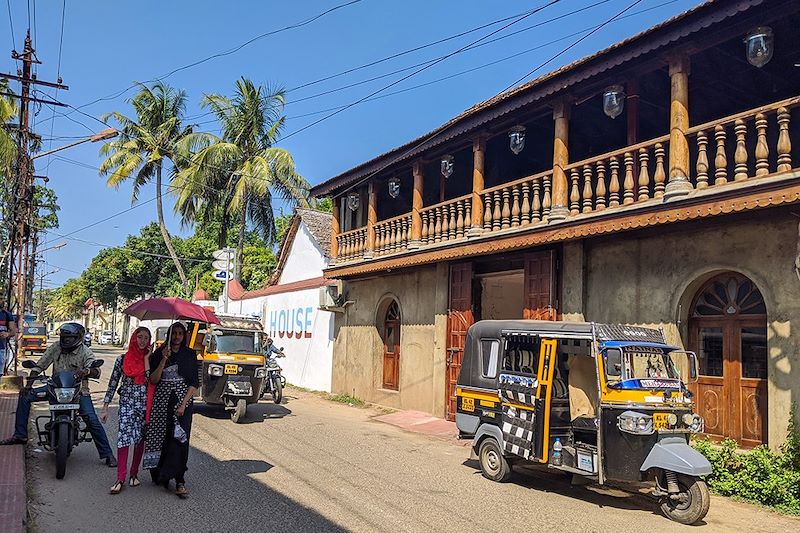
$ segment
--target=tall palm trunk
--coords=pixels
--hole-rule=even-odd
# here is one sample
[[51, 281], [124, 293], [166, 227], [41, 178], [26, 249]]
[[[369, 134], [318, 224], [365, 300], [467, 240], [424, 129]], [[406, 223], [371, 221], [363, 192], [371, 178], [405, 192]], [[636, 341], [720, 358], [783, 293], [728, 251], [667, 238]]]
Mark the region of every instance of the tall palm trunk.
[[241, 277], [243, 257], [243, 250], [245, 237], [247, 216], [248, 202], [247, 195], [245, 192], [245, 197], [243, 203], [241, 217], [241, 223], [239, 229], [238, 241], [237, 245], [235, 269], [236, 273], [235, 278], [241, 282]]
[[223, 248], [227, 247], [228, 237], [228, 227], [231, 221], [230, 216], [227, 211], [227, 209], [224, 209], [222, 214], [220, 231], [218, 237], [218, 248], [222, 249]]
[[188, 280], [172, 244], [171, 237], [166, 227], [164, 220], [162, 202], [162, 167], [159, 163], [156, 170], [156, 177], [157, 199], [156, 197], [158, 221], [160, 230], [166, 246], [180, 276], [185, 295], [188, 295]]

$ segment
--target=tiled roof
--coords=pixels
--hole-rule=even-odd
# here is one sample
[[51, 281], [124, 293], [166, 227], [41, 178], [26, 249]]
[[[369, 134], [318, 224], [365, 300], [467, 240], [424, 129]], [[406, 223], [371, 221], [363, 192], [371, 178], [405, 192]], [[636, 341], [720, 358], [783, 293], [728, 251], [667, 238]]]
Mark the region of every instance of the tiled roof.
[[310, 232], [321, 248], [325, 257], [329, 259], [331, 241], [332, 221], [332, 214], [308, 208], [296, 208], [295, 212], [307, 226]]

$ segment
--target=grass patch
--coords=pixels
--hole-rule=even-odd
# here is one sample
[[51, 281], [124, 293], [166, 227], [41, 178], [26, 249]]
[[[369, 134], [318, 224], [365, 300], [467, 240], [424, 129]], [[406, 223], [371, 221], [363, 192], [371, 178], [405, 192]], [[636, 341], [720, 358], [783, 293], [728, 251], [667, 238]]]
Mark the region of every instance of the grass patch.
[[342, 403], [355, 407], [365, 407], [366, 403], [362, 400], [356, 397], [352, 396], [348, 394], [339, 394], [335, 395], [329, 395], [327, 399], [331, 401]]

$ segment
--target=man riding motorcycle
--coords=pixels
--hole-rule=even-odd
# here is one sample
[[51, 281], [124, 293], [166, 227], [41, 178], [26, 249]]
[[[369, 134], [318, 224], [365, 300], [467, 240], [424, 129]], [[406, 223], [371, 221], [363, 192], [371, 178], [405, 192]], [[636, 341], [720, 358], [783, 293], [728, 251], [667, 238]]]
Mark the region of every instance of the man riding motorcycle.
[[[104, 459], [107, 466], [116, 467], [117, 463], [103, 427], [99, 420], [89, 395], [87, 378], [100, 378], [100, 368], [88, 368], [95, 358], [91, 350], [84, 345], [85, 328], [78, 323], [70, 322], [62, 325], [59, 331], [59, 342], [50, 345], [31, 371], [30, 377], [37, 376], [52, 364], [55, 372], [73, 372], [82, 383], [80, 401], [80, 414], [85, 415], [88, 428], [92, 436], [101, 459]], [[47, 387], [34, 388], [26, 387], [21, 390], [17, 406], [14, 436], [0, 441], [0, 445], [27, 444], [28, 422], [32, 402], [46, 400]]]

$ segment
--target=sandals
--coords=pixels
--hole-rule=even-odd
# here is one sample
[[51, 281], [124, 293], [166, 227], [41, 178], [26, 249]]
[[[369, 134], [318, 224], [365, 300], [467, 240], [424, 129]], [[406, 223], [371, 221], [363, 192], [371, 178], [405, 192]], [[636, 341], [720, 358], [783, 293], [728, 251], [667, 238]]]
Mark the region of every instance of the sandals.
[[12, 437], [1, 440], [0, 441], [0, 445], [16, 445], [25, 444], [27, 443], [27, 439], [23, 439], [15, 436], [12, 436]]
[[133, 487], [137, 487], [140, 485], [140, 481], [139, 481], [137, 476], [131, 476], [129, 482], [129, 486]]
[[189, 494], [189, 490], [186, 487], [184, 483], [177, 483], [176, 485], [175, 494], [182, 499], [183, 499], [187, 498]]
[[115, 495], [119, 494], [122, 490], [124, 486], [124, 482], [122, 481], [117, 481], [112, 487], [110, 490], [110, 494]]

